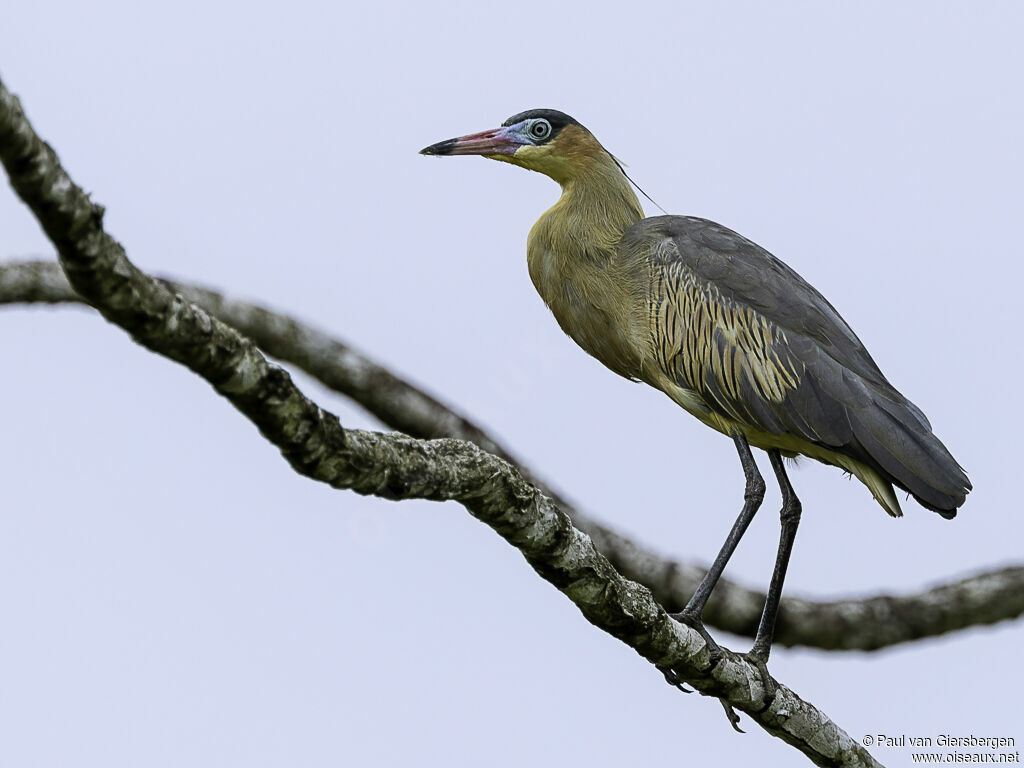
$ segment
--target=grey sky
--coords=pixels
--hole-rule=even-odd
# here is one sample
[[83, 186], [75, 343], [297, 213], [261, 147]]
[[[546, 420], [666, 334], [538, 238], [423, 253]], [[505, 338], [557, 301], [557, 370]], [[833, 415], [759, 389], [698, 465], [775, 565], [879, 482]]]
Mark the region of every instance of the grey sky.
[[[1023, 11], [1014, 3], [628, 3], [231, 4], [179, 3], [159, 11], [131, 3], [9, 3], [0, 26], [0, 73], [75, 179], [107, 207], [106, 224], [142, 268], [199, 282], [288, 311], [357, 345], [478, 418], [587, 511], [667, 553], [710, 561], [739, 509], [743, 478], [732, 446], [657, 393], [616, 378], [565, 338], [533, 290], [524, 265], [526, 232], [559, 191], [548, 178], [477, 158], [425, 159], [416, 150], [440, 139], [494, 126], [521, 109], [555, 106], [585, 123], [665, 210], [714, 218], [769, 248], [822, 291], [856, 330], [890, 380], [925, 411], [976, 487], [952, 523], [907, 501], [904, 520], [889, 520], [861, 485], [810, 461], [790, 474], [805, 508], [786, 593], [821, 597], [909, 590], [1024, 557], [1019, 497], [1021, 243]], [[3, 498], [0, 534], [0, 765], [476, 765], [802, 764], [798, 754], [749, 723], [745, 737], [732, 733], [717, 702], [673, 692], [636, 653], [592, 627], [507, 544], [455, 505], [376, 502], [301, 480], [247, 422], [191, 373], [136, 346], [119, 330], [81, 309], [0, 311]], [[865, 733], [1010, 735], [1024, 743], [1019, 707], [1021, 625], [1012, 623], [870, 655], [775, 650], [772, 672], [858, 738]], [[778, 539], [777, 488], [769, 496], [726, 574], [765, 587]], [[0, 259], [52, 253], [36, 224], [7, 188], [0, 196]], [[299, 376], [309, 392], [350, 426], [373, 426], [368, 417]], [[909, 749], [874, 750], [883, 763], [909, 765]]]

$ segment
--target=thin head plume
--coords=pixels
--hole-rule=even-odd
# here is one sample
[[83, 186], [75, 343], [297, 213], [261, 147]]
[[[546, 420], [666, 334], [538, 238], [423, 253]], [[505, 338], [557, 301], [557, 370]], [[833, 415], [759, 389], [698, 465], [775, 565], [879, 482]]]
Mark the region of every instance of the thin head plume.
[[608, 153], [609, 155], [623, 174], [633, 187], [634, 187], [647, 199], [664, 214], [668, 215], [667, 211], [644, 191], [629, 175], [625, 170], [623, 163], [619, 159], [609, 152]]

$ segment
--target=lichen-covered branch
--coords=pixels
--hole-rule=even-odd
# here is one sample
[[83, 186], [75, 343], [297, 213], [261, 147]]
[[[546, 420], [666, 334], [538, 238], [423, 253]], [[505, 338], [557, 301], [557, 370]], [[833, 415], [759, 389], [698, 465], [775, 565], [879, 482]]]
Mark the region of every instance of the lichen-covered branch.
[[[453, 437], [468, 440], [517, 466], [522, 475], [546, 492], [623, 575], [650, 588], [659, 602], [671, 611], [682, 607], [703, 576], [704, 566], [670, 560], [589, 518], [542, 483], [485, 431], [450, 407], [397, 376], [349, 346], [297, 320], [250, 303], [228, 299], [218, 292], [168, 279], [170, 288], [255, 341], [268, 354], [293, 364], [365, 407], [386, 425], [419, 438]], [[881, 595], [833, 602], [783, 597], [776, 635], [776, 644], [815, 647], [828, 650], [873, 650], [975, 626], [1016, 618], [1024, 614], [1024, 566], [991, 570], [907, 596]], [[83, 302], [54, 261], [0, 262], [0, 304]], [[764, 602], [764, 593], [721, 580], [704, 614], [708, 623], [735, 634], [754, 636]]]
[[393, 499], [455, 500], [518, 548], [537, 572], [567, 595], [593, 624], [623, 641], [657, 666], [670, 668], [701, 692], [720, 698], [746, 713], [768, 731], [798, 748], [817, 764], [827, 766], [876, 766], [876, 760], [824, 714], [779, 684], [768, 702], [760, 672], [743, 658], [728, 652], [712, 667], [707, 646], [700, 635], [670, 619], [647, 589], [621, 576], [554, 502], [529, 483], [508, 463], [465, 441], [449, 439], [424, 441], [402, 436], [343, 429], [337, 419], [304, 396], [284, 370], [266, 361], [253, 342], [131, 265], [120, 245], [102, 229], [103, 211], [66, 175], [52, 149], [35, 134], [16, 98], [0, 83], [0, 158], [18, 195], [28, 205], [57, 250], [72, 287], [107, 318], [149, 349], [183, 364], [201, 376], [259, 428], [299, 473], [334, 486]]

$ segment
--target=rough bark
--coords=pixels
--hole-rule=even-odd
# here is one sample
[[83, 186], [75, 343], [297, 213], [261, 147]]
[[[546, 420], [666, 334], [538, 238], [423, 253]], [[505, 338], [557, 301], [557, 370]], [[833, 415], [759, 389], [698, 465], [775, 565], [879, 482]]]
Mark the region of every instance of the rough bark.
[[[268, 354], [299, 367], [329, 387], [353, 399], [388, 426], [419, 438], [453, 437], [468, 440], [516, 466], [522, 475], [549, 495], [623, 575], [648, 587], [667, 610], [680, 610], [704, 574], [704, 565], [671, 560], [593, 520], [556, 494], [486, 432], [463, 415], [384, 368], [350, 346], [292, 318], [250, 303], [228, 299], [218, 292], [167, 279], [165, 284], [188, 300], [246, 335]], [[881, 595], [834, 601], [783, 598], [776, 633], [776, 644], [836, 650], [873, 650], [975, 626], [1016, 618], [1024, 612], [1024, 566], [994, 569], [906, 596]], [[28, 261], [0, 263], [0, 303], [85, 303], [68, 283], [56, 262]], [[704, 613], [706, 622], [734, 634], [754, 637], [765, 597], [764, 593], [722, 579]]]

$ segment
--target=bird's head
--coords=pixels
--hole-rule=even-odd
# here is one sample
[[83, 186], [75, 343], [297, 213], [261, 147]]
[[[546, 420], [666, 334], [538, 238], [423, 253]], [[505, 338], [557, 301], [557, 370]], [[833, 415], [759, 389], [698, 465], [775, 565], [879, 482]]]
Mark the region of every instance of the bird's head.
[[439, 142], [421, 150], [422, 155], [479, 155], [513, 164], [542, 173], [563, 184], [578, 176], [596, 163], [603, 164], [614, 161], [592, 134], [575, 119], [560, 111], [549, 109], [534, 109], [514, 115], [497, 128]]

